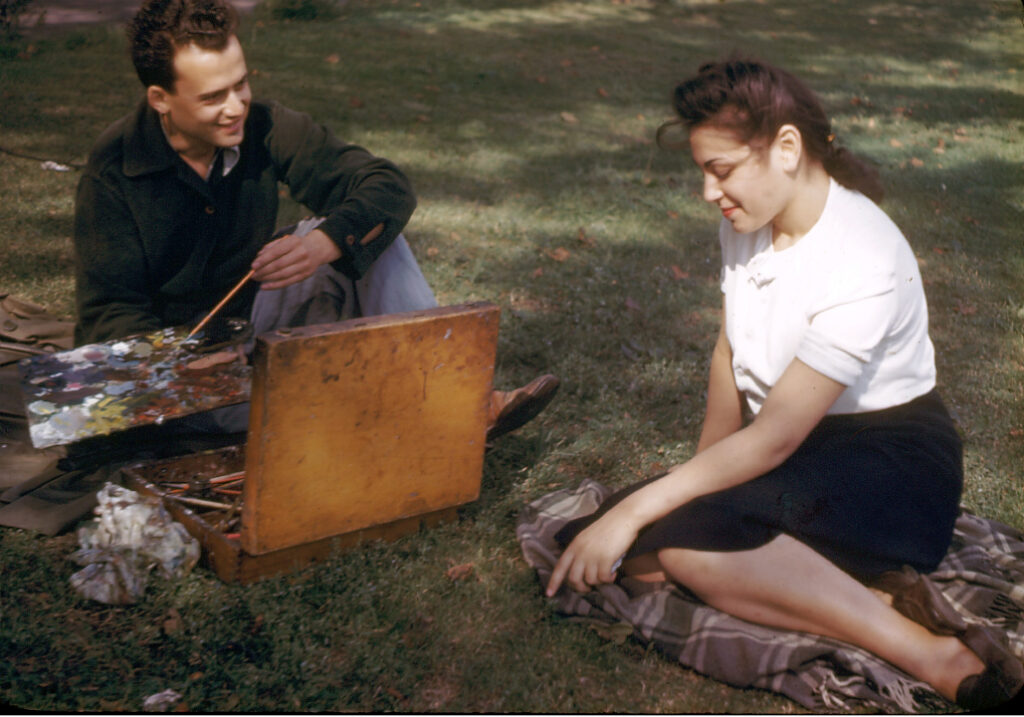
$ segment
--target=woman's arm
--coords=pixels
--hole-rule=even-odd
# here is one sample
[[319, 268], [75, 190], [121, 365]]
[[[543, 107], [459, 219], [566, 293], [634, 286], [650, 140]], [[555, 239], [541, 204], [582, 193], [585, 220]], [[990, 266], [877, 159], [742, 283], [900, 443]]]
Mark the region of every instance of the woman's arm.
[[732, 352], [726, 333], [724, 303], [723, 298], [723, 320], [711, 359], [708, 384], [705, 416], [701, 433], [697, 448], [698, 453], [717, 442], [741, 429], [743, 424], [742, 407], [742, 399], [736, 385], [732, 367]]
[[613, 580], [615, 563], [631, 546], [641, 528], [695, 498], [734, 486], [765, 474], [788, 458], [824, 416], [846, 387], [794, 359], [769, 393], [760, 412], [751, 424], [712, 444], [685, 463], [675, 467], [665, 476], [628, 496], [597, 521], [579, 534], [563, 553], [549, 580], [547, 595], [553, 595], [565, 579], [576, 590], [584, 592], [592, 585]]

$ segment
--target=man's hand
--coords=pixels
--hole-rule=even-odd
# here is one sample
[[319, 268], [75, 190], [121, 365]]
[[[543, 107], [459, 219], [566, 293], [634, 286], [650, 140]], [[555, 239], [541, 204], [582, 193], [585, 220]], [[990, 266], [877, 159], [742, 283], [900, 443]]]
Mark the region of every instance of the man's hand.
[[325, 233], [317, 228], [302, 236], [291, 234], [279, 238], [269, 243], [262, 248], [251, 265], [255, 272], [253, 278], [261, 283], [263, 289], [278, 289], [301, 281], [312, 275], [320, 265], [336, 260], [341, 256], [341, 251]]

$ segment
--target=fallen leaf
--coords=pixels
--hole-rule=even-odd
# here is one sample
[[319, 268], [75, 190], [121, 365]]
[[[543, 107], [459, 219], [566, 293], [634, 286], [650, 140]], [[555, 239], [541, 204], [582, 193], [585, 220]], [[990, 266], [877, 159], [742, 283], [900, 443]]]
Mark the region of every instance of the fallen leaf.
[[389, 695], [398, 700], [404, 703], [408, 698], [402, 693], [393, 687], [387, 686], [383, 688]]
[[605, 98], [609, 97], [609, 93], [603, 88], [599, 87], [596, 92], [600, 97]]
[[336, 64], [340, 62], [340, 56], [336, 53], [332, 53], [325, 58], [325, 61], [330, 64]]
[[595, 246], [596, 242], [593, 237], [587, 235], [584, 227], [580, 227], [578, 231], [578, 240], [585, 245], [591, 247]]
[[465, 579], [472, 574], [474, 567], [473, 563], [465, 563], [450, 567], [445, 574], [450, 580], [457, 581]]
[[436, 247], [429, 247], [426, 252], [428, 257], [436, 257], [439, 253], [439, 249]]
[[534, 278], [540, 278], [543, 274], [543, 267], [539, 267], [533, 271], [531, 275]]
[[894, 138], [889, 141], [890, 146], [895, 148], [899, 148], [903, 146], [903, 143], [899, 140]]
[[363, 107], [365, 103], [361, 98], [355, 96], [351, 96], [348, 101], [350, 107], [355, 108], [359, 108]]
[[671, 269], [673, 276], [675, 280], [683, 280], [689, 278], [689, 273], [680, 269], [677, 265], [671, 265]]
[[971, 303], [963, 300], [958, 300], [954, 311], [964, 316], [970, 316], [977, 313], [977, 306]]
[[179, 612], [174, 608], [170, 608], [167, 613], [162, 623], [162, 627], [164, 634], [169, 635], [176, 633], [182, 629], [182, 621]]
[[911, 165], [918, 168], [924, 166], [924, 161], [916, 157], [912, 157], [910, 161]]
[[571, 256], [571, 252], [563, 247], [559, 247], [553, 250], [546, 250], [546, 254], [552, 259], [559, 262], [564, 262]]
[[679, 219], [680, 215], [678, 212], [673, 210], [668, 210], [667, 214], [669, 218], [674, 220]]
[[592, 630], [601, 637], [617, 644], [622, 644], [633, 634], [634, 630], [633, 626], [629, 623], [624, 621], [612, 623], [600, 619], [594, 618], [572, 617], [569, 621], [580, 623]]
[[559, 114], [563, 121], [569, 124], [577, 124], [579, 121], [577, 117], [569, 111], [564, 111]]

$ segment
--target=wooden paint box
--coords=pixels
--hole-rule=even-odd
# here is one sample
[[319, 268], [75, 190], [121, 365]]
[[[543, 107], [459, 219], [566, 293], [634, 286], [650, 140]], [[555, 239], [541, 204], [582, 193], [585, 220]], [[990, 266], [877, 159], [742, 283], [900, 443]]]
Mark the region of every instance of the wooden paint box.
[[[254, 359], [250, 422], [246, 445], [162, 461], [139, 464], [123, 470], [128, 487], [162, 497], [170, 512], [203, 544], [207, 564], [225, 581], [247, 583], [266, 576], [291, 571], [336, 551], [373, 539], [391, 540], [456, 516], [456, 508], [479, 497], [500, 310], [490, 303], [477, 303], [272, 332], [257, 338]], [[200, 512], [166, 496], [156, 485], [173, 477], [222, 475], [245, 470], [240, 527], [236, 536], [215, 528]]]

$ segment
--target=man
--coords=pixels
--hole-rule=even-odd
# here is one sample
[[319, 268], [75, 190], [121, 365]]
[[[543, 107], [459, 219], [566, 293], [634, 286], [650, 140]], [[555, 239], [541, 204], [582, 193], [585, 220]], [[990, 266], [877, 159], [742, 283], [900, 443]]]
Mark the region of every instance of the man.
[[[307, 116], [274, 102], [253, 102], [244, 54], [236, 34], [238, 15], [227, 0], [146, 0], [129, 26], [132, 60], [147, 94], [136, 110], [110, 126], [97, 141], [77, 191], [75, 224], [77, 325], [76, 343], [91, 343], [198, 321], [251, 270], [253, 276], [219, 313], [251, 320], [256, 334], [279, 327], [430, 308], [437, 304], [401, 233], [417, 203], [408, 180], [394, 164], [338, 139]], [[493, 392], [488, 440], [528, 422], [554, 397], [559, 381], [548, 374], [513, 392]], [[286, 185], [292, 197], [319, 216], [275, 237], [279, 183]], [[247, 414], [225, 410], [211, 413], [218, 430], [244, 430]]]

